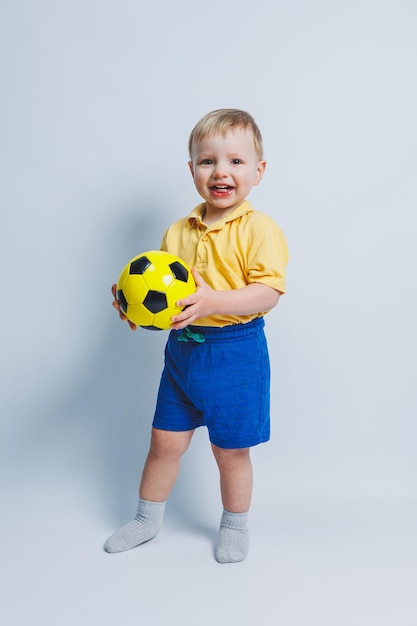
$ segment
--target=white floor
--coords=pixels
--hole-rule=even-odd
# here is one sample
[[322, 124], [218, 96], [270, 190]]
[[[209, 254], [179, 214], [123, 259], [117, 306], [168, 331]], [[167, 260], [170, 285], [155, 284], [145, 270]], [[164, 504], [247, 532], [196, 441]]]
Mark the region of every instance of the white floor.
[[275, 493], [272, 502], [259, 490], [251, 514], [251, 549], [248, 559], [240, 564], [218, 565], [213, 558], [213, 547], [220, 510], [211, 491], [185, 493], [180, 480], [167, 509], [164, 527], [156, 539], [128, 553], [109, 555], [102, 550], [103, 541], [119, 524], [129, 519], [127, 511], [136, 508], [135, 496], [120, 509], [104, 493], [96, 494], [82, 471], [52, 476], [46, 463], [41, 469], [12, 476], [2, 498], [3, 542], [1, 552], [2, 573], [0, 619], [5, 626], [92, 626], [194, 624], [270, 624], [288, 626], [417, 626], [416, 572], [417, 554], [417, 507], [407, 500], [367, 501], [285, 497]]

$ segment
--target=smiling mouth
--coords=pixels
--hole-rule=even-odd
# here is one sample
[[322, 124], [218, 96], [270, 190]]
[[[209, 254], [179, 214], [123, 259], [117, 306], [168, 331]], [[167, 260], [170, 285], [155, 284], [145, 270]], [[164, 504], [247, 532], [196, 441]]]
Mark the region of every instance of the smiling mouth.
[[225, 193], [230, 191], [234, 188], [233, 187], [226, 185], [214, 185], [210, 188], [214, 191], [220, 193]]

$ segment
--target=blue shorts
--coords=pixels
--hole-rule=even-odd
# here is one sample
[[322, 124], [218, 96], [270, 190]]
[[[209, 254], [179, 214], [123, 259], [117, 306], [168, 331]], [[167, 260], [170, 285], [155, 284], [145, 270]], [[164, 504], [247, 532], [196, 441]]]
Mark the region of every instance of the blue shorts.
[[187, 431], [205, 425], [209, 433], [210, 441], [218, 447], [233, 449], [250, 447], [269, 440], [270, 434], [270, 367], [263, 318], [258, 318], [246, 324], [229, 326], [222, 328], [189, 326], [193, 332], [202, 332], [205, 340], [201, 343], [192, 340], [186, 341], [179, 340], [183, 332], [171, 330], [165, 350], [165, 365], [161, 378], [153, 424], [155, 428], [171, 431]]

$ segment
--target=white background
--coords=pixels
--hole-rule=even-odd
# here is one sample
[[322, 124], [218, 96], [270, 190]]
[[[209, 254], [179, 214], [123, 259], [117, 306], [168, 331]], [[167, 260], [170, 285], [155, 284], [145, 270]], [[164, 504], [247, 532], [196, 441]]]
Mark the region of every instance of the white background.
[[[1, 424], [2, 622], [9, 626], [36, 625], [230, 624], [282, 624], [286, 626], [415, 626], [416, 522], [416, 321], [417, 9], [414, 0], [287, 0], [178, 2], [4, 0], [0, 1], [1, 94], [0, 101], [1, 201], [0, 248], [3, 295], [1, 333]], [[101, 550], [106, 537], [135, 514], [137, 485], [147, 446], [166, 333], [132, 332], [113, 313], [109, 288], [128, 259], [145, 249], [158, 248], [164, 229], [199, 203], [187, 166], [187, 135], [201, 115], [220, 106], [248, 109], [263, 131], [268, 167], [262, 183], [250, 196], [255, 207], [272, 215], [287, 234], [291, 253], [287, 294], [266, 319], [273, 371], [272, 441], [253, 450], [256, 480], [251, 519], [251, 552], [245, 563], [222, 566], [214, 561], [212, 548], [221, 511], [217, 472], [204, 430], [197, 432], [166, 511], [165, 527], [156, 540], [126, 554], [108, 555]]]

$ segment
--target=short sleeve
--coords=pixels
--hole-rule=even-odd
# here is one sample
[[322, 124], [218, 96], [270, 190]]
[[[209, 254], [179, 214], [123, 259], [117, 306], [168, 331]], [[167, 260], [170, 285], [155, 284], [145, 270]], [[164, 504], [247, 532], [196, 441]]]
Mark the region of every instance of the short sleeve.
[[283, 293], [286, 293], [286, 268], [289, 258], [288, 247], [286, 237], [281, 229], [271, 217], [259, 212], [254, 212], [252, 216], [248, 240], [247, 259], [247, 277], [248, 283], [258, 282], [269, 286]]

